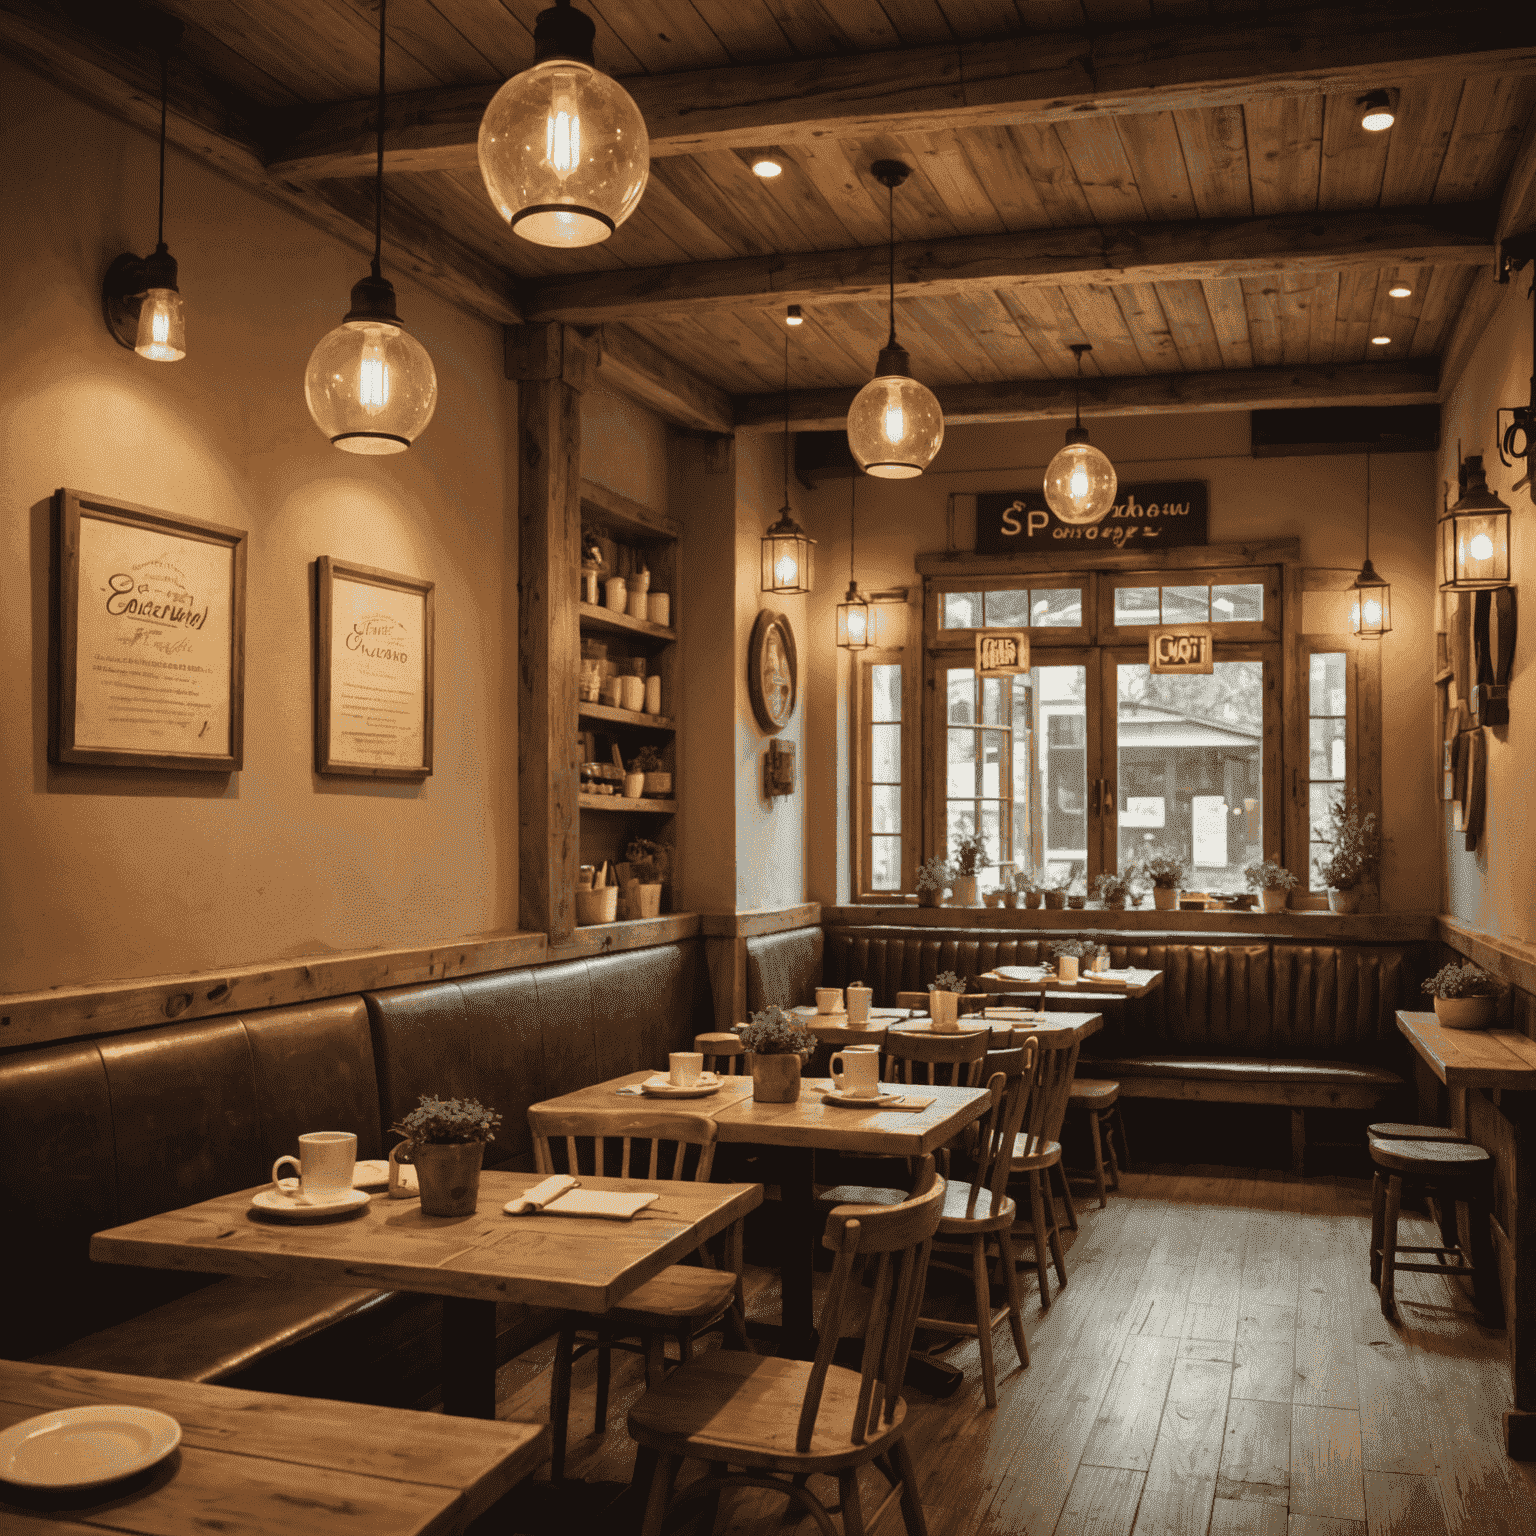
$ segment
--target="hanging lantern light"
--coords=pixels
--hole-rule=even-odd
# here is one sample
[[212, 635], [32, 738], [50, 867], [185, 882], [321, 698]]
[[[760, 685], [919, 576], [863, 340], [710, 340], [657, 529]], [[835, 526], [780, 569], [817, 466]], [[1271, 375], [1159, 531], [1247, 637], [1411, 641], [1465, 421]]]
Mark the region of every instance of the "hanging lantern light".
[[150, 361], [177, 361], [185, 357], [184, 314], [178, 287], [178, 264], [168, 251], [164, 238], [165, 181], [169, 50], [180, 33], [180, 23], [175, 23], [175, 31], [164, 40], [160, 51], [162, 100], [159, 152], [159, 206], [157, 244], [153, 253], [143, 259], [126, 252], [115, 259], [104, 277], [102, 299], [104, 319], [116, 341]]
[[939, 402], [928, 388], [910, 376], [909, 354], [897, 344], [894, 311], [894, 190], [910, 176], [910, 168], [899, 161], [881, 160], [872, 164], [872, 175], [888, 189], [889, 292], [889, 340], [878, 356], [876, 374], [857, 394], [848, 413], [846, 431], [852, 455], [864, 471], [879, 478], [910, 478], [920, 475], [943, 444], [944, 422]]
[[1077, 360], [1074, 427], [1066, 434], [1066, 445], [1053, 457], [1045, 472], [1044, 493], [1050, 509], [1062, 523], [1080, 526], [1094, 525], [1103, 520], [1114, 507], [1118, 484], [1116, 471], [1107, 456], [1090, 444], [1088, 431], [1082, 426], [1080, 414], [1080, 390], [1084, 355], [1092, 350], [1091, 344], [1081, 343], [1070, 346]]
[[1352, 631], [1361, 638], [1379, 638], [1392, 629], [1390, 585], [1375, 572], [1369, 555], [1370, 505], [1371, 486], [1370, 471], [1370, 453], [1366, 454], [1365, 556], [1362, 567], [1353, 584], [1354, 598], [1351, 615]]
[[1511, 508], [1488, 487], [1482, 455], [1471, 455], [1464, 460], [1465, 487], [1458, 501], [1444, 510], [1439, 522], [1442, 563], [1441, 590], [1476, 590], [1509, 585], [1509, 537]]
[[809, 538], [793, 517], [789, 501], [790, 458], [791, 450], [789, 384], [789, 331], [786, 327], [784, 350], [784, 407], [783, 502], [778, 520], [766, 531], [761, 542], [761, 592], [785, 596], [806, 593], [812, 591], [815, 541]]
[[535, 21], [535, 64], [506, 82], [494, 96], [482, 119], [478, 139], [478, 160], [490, 199], [517, 236], [543, 246], [574, 248], [600, 243], [631, 215], [642, 197], [649, 175], [648, 136], [640, 109], [622, 86], [594, 66], [595, 23], [566, 0], [558, 0]]
[[406, 451], [430, 422], [438, 399], [435, 370], [427, 350], [405, 329], [396, 311], [394, 287], [381, 272], [385, 82], [385, 0], [379, 0], [379, 74], [375, 208], [375, 249], [370, 274], [352, 287], [350, 308], [341, 325], [324, 336], [312, 352], [305, 375], [305, 398], [314, 421], [337, 448], [357, 454], [380, 455]]
[[855, 512], [857, 476], [850, 479], [850, 581], [844, 601], [837, 605], [837, 646], [850, 652], [857, 652], [867, 648], [871, 642], [871, 620], [870, 605], [859, 591], [854, 574], [855, 552]]

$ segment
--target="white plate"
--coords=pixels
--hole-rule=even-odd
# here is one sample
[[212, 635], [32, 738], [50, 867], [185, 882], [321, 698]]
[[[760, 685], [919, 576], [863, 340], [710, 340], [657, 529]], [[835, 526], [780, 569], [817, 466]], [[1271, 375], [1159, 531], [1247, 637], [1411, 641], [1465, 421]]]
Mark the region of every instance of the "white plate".
[[645, 1096], [661, 1098], [683, 1099], [704, 1097], [717, 1092], [722, 1085], [722, 1079], [712, 1072], [701, 1073], [695, 1085], [687, 1087], [673, 1085], [666, 1076], [657, 1074], [640, 1085]]
[[155, 1410], [129, 1405], [91, 1405], [48, 1413], [22, 1421], [0, 1434], [0, 1479], [28, 1487], [62, 1489], [95, 1487], [114, 1482], [154, 1465], [175, 1450], [181, 1440], [181, 1429], [176, 1420]]
[[823, 1102], [852, 1107], [872, 1108], [900, 1101], [905, 1097], [905, 1093], [900, 1091], [884, 1092], [871, 1096], [862, 1096], [850, 1094], [834, 1088], [822, 1089]]
[[269, 1214], [297, 1220], [313, 1219], [335, 1215], [357, 1209], [369, 1203], [370, 1195], [366, 1190], [353, 1189], [343, 1192], [334, 1199], [323, 1202], [312, 1199], [306, 1201], [268, 1189], [258, 1192], [252, 1199], [252, 1206]]

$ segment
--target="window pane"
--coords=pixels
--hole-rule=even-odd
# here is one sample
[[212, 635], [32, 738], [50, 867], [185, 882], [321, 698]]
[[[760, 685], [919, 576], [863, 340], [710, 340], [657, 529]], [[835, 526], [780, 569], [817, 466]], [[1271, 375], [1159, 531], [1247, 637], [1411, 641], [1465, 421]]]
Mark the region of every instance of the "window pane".
[[1153, 848], [1170, 850], [1190, 862], [1193, 886], [1232, 891], [1244, 889], [1243, 866], [1262, 859], [1263, 664], [1259, 662], [1217, 662], [1212, 675], [1151, 676], [1145, 664], [1118, 666], [1117, 750], [1118, 864], [1122, 872]]
[[901, 830], [901, 792], [899, 786], [877, 786], [871, 790], [871, 830], [877, 834], [899, 834]]
[[982, 627], [982, 593], [950, 593], [944, 595], [942, 627], [946, 629], [961, 629]]
[[1116, 625], [1154, 625], [1160, 622], [1159, 605], [1159, 589], [1155, 587], [1120, 587], [1115, 589], [1114, 600], [1114, 619]]
[[871, 727], [871, 776], [874, 783], [898, 784], [901, 780], [901, 726], [897, 724], [876, 724]]
[[1310, 843], [1309, 848], [1309, 866], [1308, 887], [1314, 891], [1320, 891], [1326, 888], [1326, 884], [1321, 875], [1321, 869], [1330, 856], [1330, 846], [1323, 843]]
[[1001, 770], [1006, 761], [1008, 741], [1004, 732], [988, 730], [982, 733], [982, 747], [983, 753], [981, 783], [981, 794], [989, 798], [999, 798], [1003, 792]]
[[983, 802], [981, 810], [981, 824], [985, 847], [984, 863], [979, 884], [982, 889], [994, 889], [1000, 885], [1000, 878], [1002, 806], [994, 802]]
[[1264, 615], [1264, 588], [1262, 584], [1243, 584], [1239, 585], [1216, 585], [1211, 590], [1211, 617], [1214, 622], [1262, 622]]
[[[1015, 847], [1024, 851], [1023, 866], [1054, 870], [1056, 877], [1070, 879], [1085, 871], [1087, 854], [1086, 668], [1082, 666], [1035, 667], [1030, 674], [1035, 703], [1034, 739], [1037, 744], [1035, 818], [1026, 835], [1023, 827], [1015, 827]], [[1022, 819], [1030, 808], [1015, 801], [1015, 816]]]
[[971, 729], [963, 730], [951, 728], [948, 733], [947, 773], [946, 792], [948, 797], [973, 797], [977, 791], [976, 760], [977, 732]]
[[1030, 623], [1037, 627], [1080, 627], [1082, 623], [1082, 591], [1078, 588], [1034, 589], [1030, 592], [1031, 603]]
[[988, 592], [985, 596], [985, 622], [988, 627], [1026, 627], [1029, 623], [1029, 591], [1020, 589]]
[[874, 721], [900, 721], [902, 717], [902, 667], [898, 664], [877, 664], [870, 667], [872, 717]]
[[1005, 680], [1000, 678], [982, 678], [982, 703], [981, 720], [983, 724], [995, 726], [1004, 724], [1003, 709], [1003, 685]]
[[1316, 716], [1343, 716], [1346, 712], [1346, 653], [1313, 653], [1310, 658], [1309, 681], [1309, 714]]
[[965, 669], [949, 669], [947, 686], [948, 706], [948, 718], [951, 724], [963, 724], [970, 725], [975, 723], [975, 681], [973, 671]]
[[1210, 590], [1206, 585], [1194, 586], [1165, 586], [1161, 589], [1162, 603], [1162, 623], [1207, 622], [1210, 618]]
[[1315, 718], [1310, 721], [1310, 759], [1309, 776], [1311, 780], [1343, 780], [1345, 776], [1345, 721], [1341, 718]]
[[901, 886], [901, 841], [899, 837], [877, 837], [872, 839], [871, 866], [871, 888], [877, 890], [899, 890]]
[[[1309, 814], [1311, 837], [1319, 840], [1326, 835], [1330, 808], [1342, 799], [1344, 791], [1342, 784], [1330, 783], [1314, 783], [1309, 786]], [[1322, 888], [1314, 885], [1314, 889]]]

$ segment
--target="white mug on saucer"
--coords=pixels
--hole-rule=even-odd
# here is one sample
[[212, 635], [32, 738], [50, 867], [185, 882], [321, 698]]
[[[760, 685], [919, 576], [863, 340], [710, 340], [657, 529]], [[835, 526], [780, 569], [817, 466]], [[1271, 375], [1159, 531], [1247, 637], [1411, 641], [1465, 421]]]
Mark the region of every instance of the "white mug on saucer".
[[850, 1027], [865, 1027], [868, 1023], [873, 989], [857, 984], [850, 984], [847, 989], [847, 1006], [848, 1022]]
[[879, 1092], [879, 1051], [870, 1047], [851, 1047], [833, 1054], [830, 1063], [830, 1071], [835, 1087], [846, 1096], [863, 1098], [876, 1096]]
[[843, 1011], [843, 997], [841, 988], [818, 988], [815, 993], [817, 1012], [823, 1014], [831, 1014]]
[[669, 1054], [669, 1080], [672, 1085], [682, 1088], [693, 1087], [697, 1085], [702, 1072], [703, 1053], [693, 1052], [674, 1052]]
[[[352, 1189], [357, 1147], [357, 1136], [351, 1132], [326, 1131], [299, 1135], [299, 1156], [283, 1155], [274, 1162], [271, 1173], [273, 1190], [278, 1194], [292, 1196], [301, 1193], [308, 1199], [322, 1201], [334, 1200]], [[298, 1181], [288, 1181], [290, 1187], [285, 1188], [278, 1171], [285, 1164], [294, 1164], [299, 1174]]]

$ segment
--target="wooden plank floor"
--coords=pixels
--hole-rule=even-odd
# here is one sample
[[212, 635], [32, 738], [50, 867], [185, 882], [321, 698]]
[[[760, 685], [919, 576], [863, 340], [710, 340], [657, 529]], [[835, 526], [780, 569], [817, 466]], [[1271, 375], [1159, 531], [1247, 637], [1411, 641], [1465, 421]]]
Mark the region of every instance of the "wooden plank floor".
[[[985, 1408], [974, 1341], [945, 1355], [966, 1374], [960, 1390], [943, 1402], [908, 1394], [910, 1432], [931, 1536], [1531, 1536], [1536, 1536], [1536, 1470], [1506, 1460], [1499, 1429], [1509, 1390], [1503, 1332], [1482, 1328], [1456, 1281], [1431, 1275], [1399, 1276], [1399, 1326], [1386, 1323], [1368, 1278], [1369, 1186], [1361, 1181], [1220, 1168], [1178, 1168], [1132, 1173], [1103, 1213], [1087, 1201], [1068, 1256], [1069, 1284], [1043, 1313], [1031, 1271], [1024, 1287], [1032, 1366], [1019, 1370], [1005, 1328], [996, 1333], [999, 1407]], [[628, 1479], [634, 1461], [623, 1415], [642, 1387], [638, 1360], [616, 1355], [608, 1433], [590, 1436], [595, 1357], [575, 1368], [568, 1474], [595, 1486], [565, 1496], [534, 1483], [511, 1528], [570, 1536], [572, 1512], [584, 1498], [596, 1508]], [[547, 1416], [549, 1345], [503, 1369], [501, 1417]], [[771, 1536], [815, 1526], [781, 1518], [785, 1501], [754, 1492], [726, 1498], [716, 1530]], [[772, 1318], [778, 1303], [771, 1275], [752, 1272], [752, 1312]], [[1405, 1216], [1403, 1242], [1431, 1240], [1410, 1235], [1423, 1218]], [[882, 1536], [902, 1530], [895, 1510], [880, 1525]], [[836, 1485], [817, 1480], [830, 1503]], [[884, 1483], [871, 1471], [869, 1495]]]

